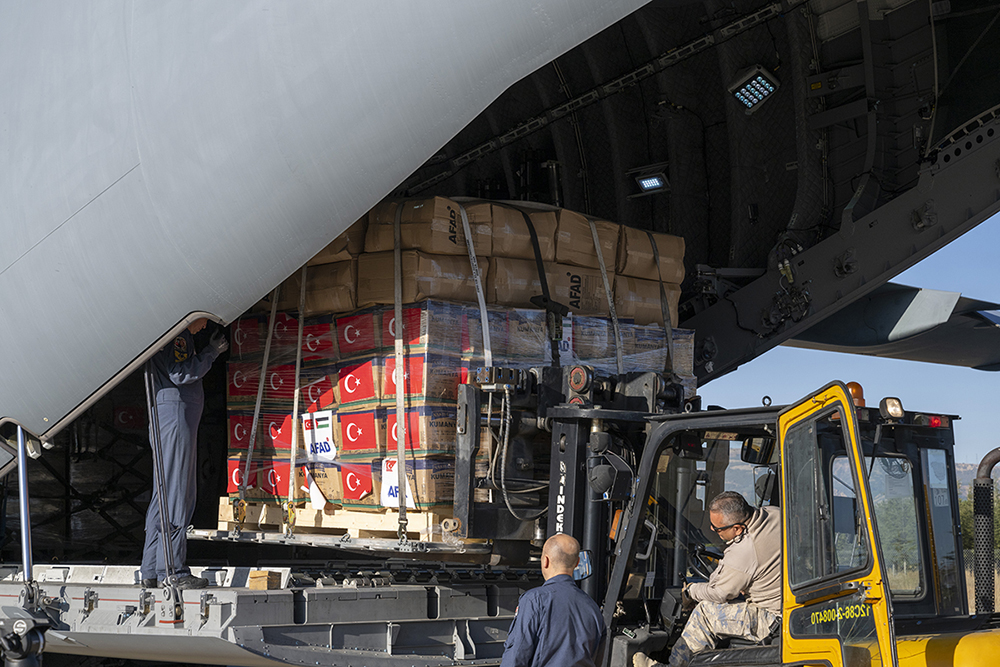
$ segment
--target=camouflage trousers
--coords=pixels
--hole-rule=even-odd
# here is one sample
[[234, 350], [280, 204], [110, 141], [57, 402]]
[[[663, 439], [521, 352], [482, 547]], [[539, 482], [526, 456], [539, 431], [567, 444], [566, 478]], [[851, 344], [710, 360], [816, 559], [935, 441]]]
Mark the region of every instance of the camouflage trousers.
[[702, 601], [694, 609], [677, 643], [672, 650], [668, 665], [672, 667], [680, 667], [689, 663], [693, 654], [716, 647], [719, 639], [725, 637], [739, 637], [758, 642], [768, 636], [773, 623], [779, 616], [773, 612], [748, 602], [717, 603]]

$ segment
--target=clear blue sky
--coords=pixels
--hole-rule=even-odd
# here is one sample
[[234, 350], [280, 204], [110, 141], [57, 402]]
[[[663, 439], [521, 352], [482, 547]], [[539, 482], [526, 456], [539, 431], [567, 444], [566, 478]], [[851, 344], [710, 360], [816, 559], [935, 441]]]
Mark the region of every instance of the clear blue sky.
[[[956, 423], [956, 461], [964, 463], [978, 463], [987, 452], [1000, 445], [1000, 435], [996, 426], [1000, 405], [1000, 373], [979, 371], [965, 368], [782, 347], [778, 347], [735, 371], [702, 387], [699, 392], [706, 403], [732, 407], [758, 406], [766, 394], [777, 404], [793, 402], [832, 380], [857, 381], [864, 387], [867, 404], [876, 406], [883, 396], [898, 396], [907, 409], [960, 415], [962, 419]], [[993, 217], [896, 278], [894, 282], [925, 288], [959, 292], [967, 297], [1000, 303], [1000, 268], [997, 264], [997, 250], [1000, 246], [1000, 214]]]

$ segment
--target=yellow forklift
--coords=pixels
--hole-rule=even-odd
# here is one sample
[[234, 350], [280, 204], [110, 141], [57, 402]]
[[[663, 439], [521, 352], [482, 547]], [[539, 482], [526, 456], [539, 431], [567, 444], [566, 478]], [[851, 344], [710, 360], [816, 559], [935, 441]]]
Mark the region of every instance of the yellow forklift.
[[[603, 607], [612, 635], [607, 665], [631, 665], [631, 655], [640, 650], [664, 662], [685, 623], [680, 591], [685, 578], [708, 577], [720, 554], [710, 546], [707, 502], [722, 490], [738, 490], [756, 505], [780, 505], [783, 521], [783, 610], [780, 628], [759, 645], [735, 641], [696, 655], [694, 665], [992, 665], [1000, 663], [1000, 628], [992, 612], [993, 590], [992, 557], [980, 574], [979, 615], [969, 615], [953, 450], [955, 416], [907, 411], [897, 398], [883, 398], [877, 407], [866, 407], [860, 385], [835, 382], [791, 406], [702, 412], [658, 417], [642, 454], [634, 503], [622, 510], [623, 535], [616, 545]], [[977, 479], [977, 548], [992, 556], [992, 519], [983, 509], [992, 507], [991, 457], [987, 457]]]

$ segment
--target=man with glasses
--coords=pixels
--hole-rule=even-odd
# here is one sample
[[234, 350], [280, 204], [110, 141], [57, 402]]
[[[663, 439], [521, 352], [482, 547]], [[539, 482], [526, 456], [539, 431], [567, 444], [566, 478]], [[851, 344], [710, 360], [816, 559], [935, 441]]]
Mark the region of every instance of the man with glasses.
[[[728, 491], [717, 495], [709, 505], [710, 528], [727, 544], [722, 561], [706, 583], [689, 583], [684, 590], [685, 605], [696, 605], [680, 637], [670, 653], [669, 666], [676, 667], [688, 664], [694, 654], [715, 647], [720, 638], [741, 638], [759, 642], [769, 636], [781, 619], [781, 521], [779, 508], [770, 506], [754, 509], [739, 493]], [[642, 653], [636, 653], [633, 659], [634, 667], [649, 667], [659, 664]]]

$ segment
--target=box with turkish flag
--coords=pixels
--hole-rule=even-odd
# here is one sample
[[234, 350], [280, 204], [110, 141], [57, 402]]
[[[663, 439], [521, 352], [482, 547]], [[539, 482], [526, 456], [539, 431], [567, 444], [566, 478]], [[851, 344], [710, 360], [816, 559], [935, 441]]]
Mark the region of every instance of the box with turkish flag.
[[[287, 499], [289, 490], [289, 479], [291, 468], [287, 455], [282, 456], [279, 452], [272, 456], [262, 456], [260, 462], [258, 470], [258, 483], [264, 495], [277, 501]], [[295, 467], [295, 477], [292, 500], [300, 500], [307, 499], [308, 495], [304, 470], [304, 466], [299, 465]]]
[[260, 373], [260, 363], [244, 362], [231, 362], [227, 363], [227, 405], [229, 409], [253, 408], [256, 398]]
[[348, 509], [370, 511], [382, 511], [378, 490], [374, 485], [373, 466], [379, 466], [383, 457], [368, 455], [359, 457], [345, 456], [340, 460], [340, 471], [342, 486], [342, 497], [341, 504]]
[[231, 345], [230, 360], [235, 361], [245, 361], [259, 358], [263, 350], [267, 332], [267, 315], [246, 315], [232, 323], [230, 328], [229, 337]]
[[324, 362], [316, 365], [304, 364], [300, 376], [300, 412], [314, 412], [327, 409], [335, 408], [339, 402], [339, 372], [336, 364], [329, 364]]
[[366, 356], [370, 356], [380, 351], [381, 347], [380, 322], [381, 309], [373, 307], [335, 317], [335, 336], [337, 348], [342, 359], [349, 359]]
[[[419, 404], [405, 409], [405, 432], [404, 441], [407, 453], [417, 455], [444, 454], [454, 454], [456, 439], [457, 409], [454, 404]], [[393, 456], [398, 450], [398, 442], [397, 413], [392, 407], [386, 407], [386, 455]]]
[[386, 444], [386, 417], [384, 407], [353, 412], [339, 411], [337, 417], [340, 434], [341, 452], [343, 456], [374, 455], [384, 455]]
[[[407, 508], [418, 509], [430, 509], [435, 507], [450, 506], [454, 504], [455, 461], [453, 457], [408, 457], [405, 461], [407, 486], [405, 499]], [[395, 457], [388, 457], [372, 464], [373, 479], [373, 488], [377, 490], [380, 504], [387, 509], [398, 509], [400, 495], [397, 462]]]
[[[462, 359], [458, 356], [429, 352], [404, 355], [401, 386], [406, 397], [412, 400], [420, 400], [430, 402], [453, 402], [457, 400], [457, 391], [462, 371]], [[383, 406], [394, 406], [399, 376], [396, 366], [396, 355], [387, 355], [383, 360], [383, 378], [381, 393]]]
[[361, 409], [378, 405], [381, 396], [382, 376], [381, 358], [373, 355], [354, 359], [341, 362], [338, 366], [338, 395], [340, 408], [353, 409]]
[[[400, 332], [404, 349], [408, 354], [431, 350], [445, 353], [458, 354], [461, 350], [463, 338], [463, 329], [456, 323], [461, 322], [469, 307], [463, 304], [427, 300], [422, 302], [402, 307], [403, 328]], [[383, 306], [379, 319], [381, 338], [381, 347], [384, 352], [394, 351], [395, 339], [397, 333], [394, 306]]]
[[[238, 497], [240, 483], [246, 470], [246, 453], [228, 456], [227, 464], [227, 493], [232, 497]], [[244, 494], [247, 499], [262, 499], [266, 496], [259, 487], [259, 456], [251, 461]]]

